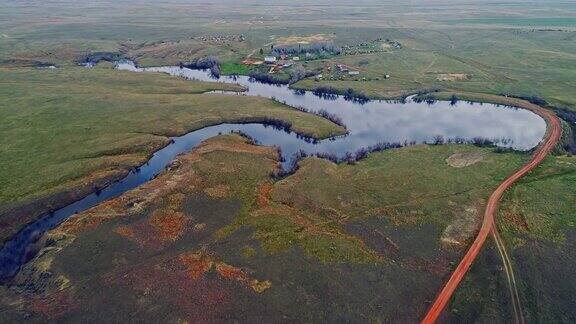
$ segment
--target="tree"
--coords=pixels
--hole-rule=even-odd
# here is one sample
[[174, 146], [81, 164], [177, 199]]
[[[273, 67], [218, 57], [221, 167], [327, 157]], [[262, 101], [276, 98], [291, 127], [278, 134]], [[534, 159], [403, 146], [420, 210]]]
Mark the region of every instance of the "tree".
[[292, 84], [297, 82], [306, 77], [306, 70], [301, 66], [296, 66], [293, 70], [291, 74], [291, 77], [289, 83]]
[[444, 144], [445, 141], [443, 136], [441, 135], [438, 135], [434, 136], [433, 140], [433, 144], [435, 145], [439, 145]]
[[453, 95], [450, 98], [450, 105], [454, 106], [455, 105], [457, 104], [458, 100], [457, 96], [455, 94], [451, 94]]
[[263, 56], [264, 52], [263, 47], [262, 49], [261, 47], [259, 52], [261, 56], [262, 54]]

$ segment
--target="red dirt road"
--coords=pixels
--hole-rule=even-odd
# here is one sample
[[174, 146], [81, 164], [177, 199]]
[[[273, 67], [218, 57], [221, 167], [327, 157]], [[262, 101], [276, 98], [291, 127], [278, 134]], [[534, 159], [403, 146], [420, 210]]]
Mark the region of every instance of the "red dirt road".
[[485, 211], [482, 225], [480, 230], [471, 246], [429, 309], [422, 321], [425, 324], [436, 323], [436, 322], [450, 300], [462, 279], [481, 250], [494, 225], [494, 220], [498, 205], [505, 191], [541, 163], [553, 149], [560, 140], [562, 133], [562, 128], [561, 123], [557, 116], [551, 111], [535, 105], [529, 104], [523, 104], [523, 108], [530, 110], [544, 118], [547, 124], [547, 131], [545, 139], [540, 145], [529, 162], [499, 185], [489, 198]]

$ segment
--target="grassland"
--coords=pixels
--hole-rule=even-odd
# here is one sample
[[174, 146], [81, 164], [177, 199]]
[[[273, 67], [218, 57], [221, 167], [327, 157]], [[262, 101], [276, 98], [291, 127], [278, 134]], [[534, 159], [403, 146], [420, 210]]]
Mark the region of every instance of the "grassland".
[[[524, 161], [525, 155], [493, 153], [491, 149], [468, 146], [419, 146], [376, 153], [355, 165], [340, 165], [314, 158], [305, 159], [296, 174], [276, 182], [269, 175], [276, 169], [279, 157], [274, 149], [252, 145], [239, 135], [223, 135], [206, 141], [191, 153], [178, 157], [177, 166], [139, 188], [72, 218], [49, 234], [49, 246], [13, 280], [14, 290], [0, 292], [0, 302], [5, 311], [3, 317], [18, 321], [27, 313], [30, 319], [41, 321], [48, 319], [78, 321], [111, 320], [137, 319], [207, 321], [231, 317], [243, 321], [253, 321], [280, 315], [294, 321], [370, 320], [415, 321], [426, 310], [426, 300], [431, 299], [474, 231], [485, 196], [513, 169]], [[481, 155], [482, 159], [471, 165], [457, 168], [449, 165], [445, 160], [457, 153]], [[466, 236], [454, 235], [453, 227], [468, 228]], [[10, 306], [2, 301], [12, 300]]]
[[[576, 161], [574, 157], [564, 156], [555, 156], [550, 158], [536, 170], [514, 187], [505, 195], [497, 221], [498, 227], [507, 244], [508, 252], [512, 260], [521, 301], [523, 314], [527, 322], [572, 322], [576, 317], [572, 304], [572, 293], [576, 287], [576, 278], [571, 270], [576, 258], [574, 240], [574, 199], [575, 195], [573, 183], [575, 179]], [[500, 322], [513, 321], [508, 285], [500, 265], [498, 252], [491, 243], [484, 251], [471, 270], [447, 311], [445, 321], [456, 323], [477, 321]]]
[[[63, 200], [68, 201], [93, 189], [93, 183], [100, 186], [146, 161], [150, 154], [168, 143], [169, 137], [178, 135], [207, 126], [227, 122], [263, 121], [272, 118], [290, 123], [296, 132], [320, 138], [342, 133], [343, 128], [324, 119], [295, 110], [267, 99], [225, 95], [206, 95], [201, 93], [217, 89], [242, 90], [239, 86], [210, 83], [188, 82], [179, 79], [160, 75], [136, 74], [101, 68], [92, 69], [70, 68], [52, 70], [2, 68], [0, 84], [0, 117], [3, 121], [0, 127], [0, 162], [3, 167], [0, 173], [0, 210], [5, 212], [32, 200], [67, 191], [71, 196]], [[11, 213], [5, 213], [3, 221], [14, 225], [4, 227], [3, 239], [23, 222], [29, 221], [35, 212], [29, 212], [19, 220]], [[44, 207], [60, 205], [54, 201], [43, 201]], [[80, 186], [85, 189], [76, 191]]]
[[[364, 1], [353, 4], [343, 1], [292, 1], [288, 4], [242, 3], [230, 0], [200, 4], [175, 0], [134, 2], [20, 1], [4, 0], [0, 12], [0, 204], [0, 213], [37, 198], [74, 188], [76, 195], [103, 183], [141, 162], [171, 136], [217, 122], [269, 117], [290, 121], [296, 130], [321, 137], [341, 130], [325, 120], [293, 111], [264, 99], [201, 95], [222, 85], [191, 83], [165, 77], [136, 75], [101, 69], [83, 70], [74, 67], [78, 59], [94, 51], [118, 52], [137, 59], [142, 66], [174, 64], [207, 55], [220, 56], [223, 73], [246, 73], [239, 61], [254, 50], [284, 37], [305, 37], [320, 33], [328, 35], [339, 45], [350, 45], [385, 37], [402, 43], [402, 49], [378, 53], [338, 57], [306, 63], [308, 69], [321, 69], [328, 64], [345, 63], [362, 71], [358, 80], [302, 81], [295, 86], [310, 89], [322, 84], [344, 89], [352, 87], [372, 97], [397, 97], [428, 89], [475, 93], [473, 99], [489, 99], [476, 93], [540, 96], [553, 105], [576, 110], [576, 47], [575, 8], [570, 1], [539, 1], [517, 0], [446, 5], [442, 0], [414, 2], [409, 5], [385, 1]], [[304, 161], [300, 172], [276, 184], [266, 177], [272, 162], [220, 150], [195, 166], [209, 181], [203, 196], [186, 191], [186, 204], [180, 212], [194, 214], [196, 224], [215, 222], [205, 236], [148, 263], [138, 256], [151, 242], [138, 242], [119, 252], [131, 239], [114, 232], [114, 226], [146, 223], [156, 209], [167, 210], [170, 198], [164, 198], [142, 212], [80, 237], [78, 250], [68, 248], [55, 267], [57, 272], [69, 275], [73, 286], [84, 281], [86, 290], [99, 292], [85, 318], [111, 312], [109, 307], [127, 307], [146, 319], [166, 320], [203, 306], [207, 320], [229, 314], [273, 309], [290, 320], [295, 313], [307, 321], [368, 320], [417, 320], [412, 309], [397, 307], [431, 299], [458, 252], [437, 252], [445, 230], [449, 241], [467, 240], [445, 229], [454, 223], [455, 232], [472, 233], [462, 224], [469, 224], [491, 188], [525, 158], [521, 155], [489, 153], [484, 162], [462, 169], [448, 168], [442, 161], [454, 151], [478, 151], [467, 147], [419, 147], [376, 154], [356, 166], [338, 165], [314, 159]], [[498, 223], [510, 248], [528, 321], [574, 322], [574, 222], [573, 157], [554, 157], [507, 195]], [[509, 321], [507, 288], [494, 247], [489, 246], [466, 280], [447, 316], [448, 322]], [[191, 281], [172, 276], [166, 282], [157, 279], [176, 272], [166, 258], [203, 246], [205, 237], [222, 240], [210, 248], [229, 264], [256, 271], [253, 279], [273, 282], [265, 297], [254, 297], [243, 280], [211, 280]], [[27, 301], [5, 290], [7, 300], [22, 302], [21, 308], [43, 320], [52, 316], [78, 316], [61, 314], [89, 297], [80, 295], [77, 303], [66, 293]], [[134, 270], [126, 282], [85, 280], [88, 273], [106, 274], [127, 259]], [[246, 41], [214, 44], [200, 40], [206, 35], [235, 35], [244, 33]], [[215, 162], [226, 166], [239, 159], [242, 172], [239, 178], [213, 171]], [[3, 237], [30, 219], [2, 218]], [[59, 70], [30, 69], [40, 62], [58, 64]], [[445, 74], [466, 74], [467, 80], [441, 81]], [[232, 307], [222, 312], [211, 312], [220, 304]], [[298, 295], [306, 303], [286, 305]], [[150, 291], [159, 292], [155, 299], [142, 297]], [[103, 238], [106, 246], [101, 251], [94, 247]], [[136, 232], [136, 240], [155, 232]], [[229, 303], [214, 291], [241, 303]], [[420, 314], [426, 309], [423, 302], [415, 306]], [[109, 257], [112, 250], [127, 258]], [[220, 182], [236, 188], [217, 187]], [[188, 297], [192, 304], [178, 304]], [[421, 288], [415, 299], [413, 287]], [[336, 296], [326, 304], [325, 296]], [[171, 293], [183, 298], [169, 299]]]

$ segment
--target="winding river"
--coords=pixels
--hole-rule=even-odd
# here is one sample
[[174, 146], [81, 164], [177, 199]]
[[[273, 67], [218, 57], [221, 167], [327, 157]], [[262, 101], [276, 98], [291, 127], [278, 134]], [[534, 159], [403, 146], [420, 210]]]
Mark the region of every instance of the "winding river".
[[542, 118], [527, 110], [490, 104], [475, 104], [461, 101], [453, 105], [447, 102], [438, 102], [431, 105], [409, 101], [404, 103], [381, 101], [362, 103], [346, 100], [340, 96], [325, 98], [317, 96], [310, 92], [296, 92], [288, 87], [252, 82], [247, 76], [214, 78], [206, 71], [171, 66], [165, 67], [139, 68], [130, 62], [119, 62], [116, 69], [137, 72], [160, 72], [192, 80], [215, 82], [237, 83], [247, 88], [245, 92], [237, 94], [224, 93], [219, 95], [259, 96], [273, 99], [294, 107], [303, 107], [312, 112], [324, 110], [339, 117], [349, 130], [348, 135], [319, 141], [311, 141], [292, 132], [260, 124], [223, 124], [207, 127], [172, 139], [173, 143], [156, 152], [146, 164], [109, 186], [74, 203], [42, 217], [27, 226], [6, 242], [0, 251], [0, 282], [6, 282], [16, 274], [22, 265], [33, 257], [38, 249], [35, 244], [43, 234], [76, 213], [83, 211], [149, 181], [165, 169], [178, 154], [189, 152], [202, 141], [219, 134], [234, 131], [242, 131], [264, 145], [274, 145], [280, 147], [286, 159], [284, 167], [288, 166], [294, 153], [302, 150], [309, 154], [327, 153], [340, 158], [349, 152], [381, 143], [415, 143], [430, 142], [440, 136], [446, 140], [472, 140], [476, 138], [489, 139], [498, 146], [524, 151], [535, 148], [545, 135], [546, 125]]

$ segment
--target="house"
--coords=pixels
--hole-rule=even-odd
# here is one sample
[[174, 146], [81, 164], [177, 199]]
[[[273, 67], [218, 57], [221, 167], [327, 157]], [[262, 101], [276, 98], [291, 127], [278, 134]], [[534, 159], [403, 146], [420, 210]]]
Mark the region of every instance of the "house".
[[278, 59], [274, 56], [266, 56], [264, 59], [265, 63], [272, 64], [276, 62], [277, 60]]
[[351, 71], [347, 73], [350, 75], [358, 75], [361, 73], [358, 71]]
[[297, 56], [295, 56], [291, 59], [294, 61], [298, 61], [301, 59]]
[[347, 72], [349, 71], [348, 67], [342, 64], [338, 64], [337, 67], [341, 72]]
[[390, 77], [390, 75], [386, 74], [385, 77], [385, 79], [389, 79]]

